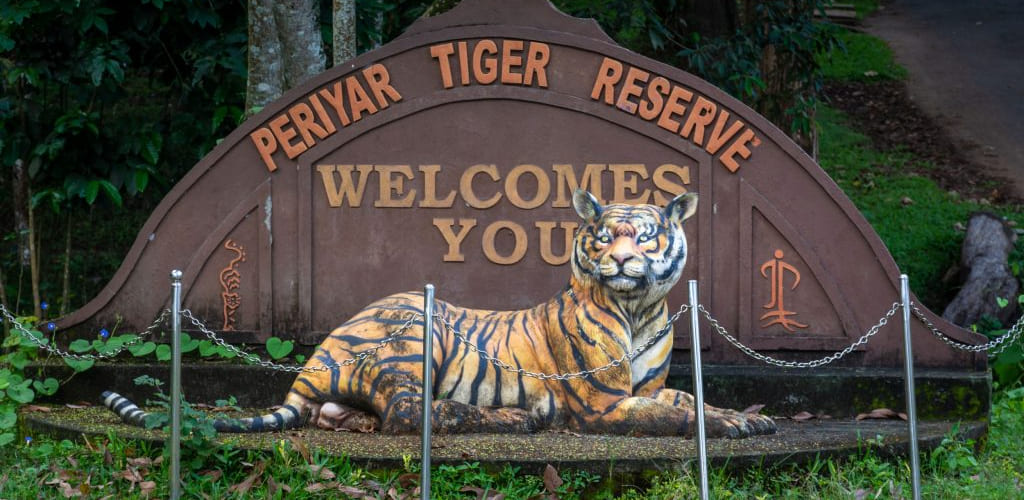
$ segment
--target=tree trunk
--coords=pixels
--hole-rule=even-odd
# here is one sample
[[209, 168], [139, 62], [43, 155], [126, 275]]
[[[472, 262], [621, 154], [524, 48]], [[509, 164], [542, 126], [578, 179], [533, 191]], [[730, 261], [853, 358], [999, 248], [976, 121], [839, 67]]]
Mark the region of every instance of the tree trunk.
[[298, 86], [310, 78], [323, 72], [325, 68], [325, 59], [319, 21], [319, 2], [314, 0], [287, 0], [277, 2], [274, 7], [278, 38], [281, 42], [285, 90]]
[[[354, 58], [357, 54], [356, 39], [356, 15], [355, 0], [333, 0], [333, 67]], [[377, 18], [382, 22], [382, 17]]]
[[[960, 266], [963, 285], [960, 291], [943, 313], [944, 318], [963, 327], [969, 327], [984, 316], [995, 318], [1005, 325], [1015, 316], [1017, 305], [1018, 281], [1012, 274], [1007, 263], [1009, 253], [1013, 250], [1016, 235], [999, 216], [982, 212], [971, 216], [962, 248]], [[1008, 301], [1007, 307], [1000, 307], [996, 298]]]
[[285, 87], [281, 59], [282, 48], [277, 33], [277, 25], [275, 20], [273, 0], [248, 0], [248, 70], [246, 96], [246, 116], [254, 114], [267, 104], [281, 95]]
[[31, 263], [31, 255], [29, 247], [28, 211], [29, 207], [28, 188], [29, 180], [24, 164], [20, 158], [14, 161], [13, 172], [13, 183], [12, 187], [13, 195], [13, 211], [18, 249], [18, 260], [21, 267], [28, 267]]
[[70, 263], [72, 248], [71, 244], [72, 226], [72, 212], [70, 208], [68, 210], [68, 220], [66, 229], [65, 248], [65, 256], [63, 270], [62, 297], [61, 304], [59, 311], [60, 317], [65, 315], [69, 312], [70, 290]]
[[[28, 211], [28, 234], [30, 261], [30, 271], [31, 285], [33, 297], [33, 315], [37, 318], [42, 318], [42, 314], [40, 292], [40, 262], [39, 258], [41, 241], [38, 239], [33, 208], [29, 202]], [[31, 190], [27, 193], [29, 201], [31, 199]]]

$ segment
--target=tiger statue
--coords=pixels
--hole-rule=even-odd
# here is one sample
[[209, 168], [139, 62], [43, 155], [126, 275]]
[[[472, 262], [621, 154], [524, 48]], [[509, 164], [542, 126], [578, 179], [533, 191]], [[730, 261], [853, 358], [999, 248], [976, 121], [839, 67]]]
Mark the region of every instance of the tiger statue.
[[[665, 387], [673, 341], [666, 296], [680, 278], [688, 254], [683, 222], [696, 212], [698, 197], [694, 192], [676, 196], [664, 209], [651, 205], [601, 204], [590, 192], [576, 189], [572, 202], [583, 223], [574, 236], [569, 285], [553, 298], [530, 309], [515, 311], [474, 310], [437, 300], [432, 341], [432, 431], [439, 433], [526, 433], [544, 429], [564, 429], [580, 433], [639, 435], [692, 435], [696, 427], [693, 396], [685, 392]], [[315, 422], [320, 428], [371, 430], [400, 434], [420, 432], [422, 423], [423, 295], [403, 292], [374, 302], [328, 335], [308, 361], [305, 368], [326, 367], [330, 369], [299, 373], [279, 410], [262, 416], [235, 420], [215, 420], [215, 428], [226, 433], [280, 430]], [[776, 432], [770, 417], [705, 406], [705, 424], [707, 436], [735, 438]], [[125, 421], [140, 426], [148, 415], [123, 397], [108, 391], [103, 394], [104, 403]], [[373, 355], [347, 365], [341, 363], [390, 337], [394, 338]], [[591, 373], [562, 379], [535, 376], [539, 374], [574, 374]], [[504, 362], [506, 370], [495, 366], [475, 350]], [[652, 345], [630, 360], [629, 353], [646, 342]], [[457, 330], [476, 350], [457, 339]]]

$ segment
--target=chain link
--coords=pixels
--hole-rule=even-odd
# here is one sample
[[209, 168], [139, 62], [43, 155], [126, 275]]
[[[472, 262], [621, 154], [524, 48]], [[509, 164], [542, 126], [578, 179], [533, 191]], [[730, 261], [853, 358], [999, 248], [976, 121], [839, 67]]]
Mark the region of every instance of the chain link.
[[977, 352], [993, 350], [990, 355], [996, 355], [1000, 353], [1015, 342], [1020, 337], [1022, 328], [1024, 325], [1024, 315], [1007, 331], [1007, 333], [984, 344], [967, 344], [953, 339], [942, 332], [930, 321], [918, 307], [916, 303], [912, 303], [912, 310], [915, 316], [936, 336], [948, 345], [954, 348], [967, 351]]
[[621, 366], [623, 362], [634, 359], [658, 342], [670, 331], [674, 322], [685, 312], [690, 308], [687, 304], [682, 304], [677, 312], [669, 318], [667, 324], [639, 347], [602, 366], [587, 370], [569, 373], [559, 373], [555, 374], [529, 371], [521, 367], [515, 367], [500, 359], [487, 353], [479, 348], [473, 343], [446, 318], [439, 313], [435, 313], [435, 318], [441, 322], [445, 327], [450, 332], [471, 351], [475, 353], [498, 368], [527, 377], [543, 380], [557, 380], [561, 381], [579, 378], [586, 378], [594, 374], [606, 371], [612, 368]]
[[152, 335], [156, 329], [166, 321], [171, 311], [165, 308], [161, 313], [149, 326], [130, 341], [122, 344], [117, 348], [109, 352], [80, 354], [63, 350], [54, 345], [49, 345], [45, 340], [34, 335], [19, 322], [15, 318], [1, 303], [0, 311], [8, 322], [12, 324], [15, 330], [22, 338], [27, 339], [38, 348], [62, 358], [80, 361], [107, 359], [115, 357], [125, 350], [140, 343], [146, 338]]
[[[470, 350], [500, 369], [528, 377], [543, 380], [565, 380], [583, 378], [621, 366], [624, 362], [633, 360], [662, 339], [681, 315], [689, 310], [688, 304], [682, 304], [676, 313], [671, 316], [665, 326], [637, 348], [602, 366], [572, 373], [549, 373], [535, 372], [515, 367], [477, 347], [445, 317], [435, 312], [435, 318]], [[226, 342], [203, 324], [190, 310], [184, 309], [180, 313], [213, 342], [251, 364], [274, 370], [295, 373], [310, 373], [326, 371], [353, 364], [377, 355], [378, 351], [398, 338], [424, 316], [415, 312], [398, 328], [375, 345], [343, 361], [326, 363], [316, 366], [285, 365], [266, 360]], [[701, 303], [697, 308], [713, 328], [732, 345], [750, 357], [771, 365], [788, 368], [815, 368], [837, 361], [868, 342], [901, 308], [901, 303], [895, 302], [889, 310], [862, 336], [845, 348], [821, 359], [803, 362], [781, 360], [760, 353], [742, 343], [727, 331]], [[95, 360], [112, 358], [149, 337], [167, 320], [171, 311], [166, 309], [144, 330], [133, 339], [110, 352], [81, 354], [69, 352], [47, 343], [46, 339], [35, 336], [19, 322], [1, 303], [0, 312], [18, 334], [46, 352], [71, 360]], [[916, 303], [911, 303], [912, 312], [934, 335], [953, 348], [972, 352], [991, 351], [991, 355], [998, 354], [1018, 340], [1024, 331], [1024, 317], [1020, 318], [1005, 334], [984, 344], [972, 345], [955, 340], [942, 332], [925, 316]]]
[[864, 344], [882, 328], [895, 314], [901, 307], [901, 303], [895, 302], [888, 312], [860, 338], [844, 349], [824, 358], [806, 362], [797, 362], [781, 360], [761, 354], [743, 344], [727, 332], [725, 328], [701, 305], [697, 306], [713, 328], [731, 344], [749, 356], [771, 365], [789, 368], [815, 368], [831, 363], [846, 356], [859, 346]]
[[190, 320], [192, 324], [206, 335], [211, 341], [233, 353], [249, 363], [277, 371], [296, 373], [309, 373], [322, 372], [350, 365], [362, 360], [375, 356], [379, 350], [389, 344], [415, 324], [416, 320], [422, 318], [422, 314], [413, 313], [407, 321], [398, 329], [391, 333], [377, 344], [363, 351], [358, 352], [351, 358], [338, 362], [323, 363], [317, 366], [285, 365], [262, 359], [256, 355], [245, 351], [225, 341], [208, 328], [187, 309], [182, 309], [182, 316]]

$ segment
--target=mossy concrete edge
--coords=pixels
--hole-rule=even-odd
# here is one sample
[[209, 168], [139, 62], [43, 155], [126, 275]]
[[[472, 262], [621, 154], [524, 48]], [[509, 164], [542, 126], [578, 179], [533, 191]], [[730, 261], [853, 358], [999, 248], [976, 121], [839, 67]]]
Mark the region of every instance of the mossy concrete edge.
[[[525, 472], [541, 473], [547, 464], [591, 472], [610, 478], [636, 477], [659, 471], [671, 471], [689, 467], [697, 456], [695, 440], [676, 437], [635, 437], [579, 434], [563, 432], [543, 432], [530, 435], [435, 435], [432, 439], [432, 463], [478, 462], [490, 469], [499, 469], [506, 465], [518, 466]], [[710, 464], [732, 469], [763, 465], [798, 463], [833, 457], [842, 459], [870, 450], [883, 456], [906, 455], [908, 448], [908, 425], [905, 421], [836, 419], [802, 422], [779, 420], [779, 434], [735, 440], [715, 439], [707, 441]], [[333, 454], [345, 454], [357, 465], [371, 469], [396, 469], [409, 459], [419, 460], [420, 438], [414, 435], [398, 436], [325, 431], [308, 428], [293, 431], [238, 435], [221, 434], [217, 440], [244, 449], [271, 449], [290, 438], [300, 439], [309, 446]], [[74, 409], [57, 406], [50, 412], [21, 412], [22, 421], [29, 432], [50, 434], [60, 437], [105, 436], [111, 433], [122, 438], [162, 441], [165, 433], [123, 425], [113, 413], [101, 407]], [[922, 451], [934, 450], [950, 432], [969, 439], [982, 440], [988, 428], [984, 421], [928, 421], [918, 424], [919, 444]]]

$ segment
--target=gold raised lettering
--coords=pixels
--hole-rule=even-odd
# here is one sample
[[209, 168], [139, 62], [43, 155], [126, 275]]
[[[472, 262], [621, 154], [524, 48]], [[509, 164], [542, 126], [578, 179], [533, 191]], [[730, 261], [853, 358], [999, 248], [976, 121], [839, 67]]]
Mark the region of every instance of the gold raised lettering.
[[498, 203], [502, 196], [501, 191], [497, 192], [490, 198], [486, 200], [481, 200], [475, 193], [473, 187], [473, 180], [476, 175], [482, 173], [486, 174], [494, 181], [498, 181], [500, 178], [497, 168], [494, 164], [480, 164], [469, 167], [465, 170], [460, 178], [460, 194], [469, 206], [479, 209], [485, 209], [493, 207]]
[[[524, 228], [519, 224], [515, 222], [507, 220], [501, 220], [488, 225], [484, 232], [482, 241], [483, 253], [491, 262], [502, 265], [511, 265], [520, 261], [525, 255], [528, 247], [527, 236]], [[513, 250], [507, 255], [500, 255], [495, 246], [495, 242], [498, 232], [502, 230], [507, 230], [511, 232], [514, 240]]]
[[470, 231], [477, 223], [476, 219], [459, 219], [460, 230], [457, 234], [453, 232], [452, 228], [455, 222], [454, 219], [446, 218], [435, 218], [432, 223], [438, 229], [448, 246], [448, 251], [443, 257], [443, 262], [465, 262], [465, 256], [462, 252], [461, 245], [463, 241]]
[[556, 195], [551, 206], [558, 208], [567, 208], [571, 206], [572, 195], [576, 189], [585, 189], [592, 193], [600, 203], [604, 204], [601, 175], [606, 168], [606, 164], [587, 164], [582, 175], [582, 180], [578, 182], [573, 166], [569, 164], [556, 164], [551, 167], [556, 172]]
[[[330, 207], [341, 207], [347, 198], [349, 207], [358, 208], [361, 204], [369, 175], [374, 169], [373, 165], [360, 165], [356, 166], [350, 165], [317, 165], [317, 169], [321, 176]], [[358, 170], [359, 174], [358, 180], [353, 182], [352, 176], [353, 170]], [[335, 182], [334, 172], [339, 173], [340, 185]]]
[[[654, 191], [654, 204], [664, 207], [673, 197], [687, 192], [685, 185], [691, 184], [690, 171], [690, 166], [685, 166], [681, 167], [673, 164], [662, 164], [654, 172], [652, 176], [652, 180], [655, 186], [659, 191]], [[669, 173], [679, 179], [678, 183], [668, 178]], [[670, 195], [668, 196], [663, 195], [662, 190]]]
[[449, 208], [453, 206], [456, 197], [456, 193], [453, 189], [443, 200], [437, 198], [436, 191], [436, 180], [437, 174], [441, 169], [441, 165], [421, 165], [417, 168], [423, 173], [424, 180], [423, 197], [419, 203], [419, 207], [424, 208]]
[[[549, 196], [551, 191], [550, 180], [546, 173], [540, 167], [533, 165], [525, 164], [514, 167], [508, 174], [505, 181], [505, 192], [508, 199], [514, 206], [524, 209], [534, 209], [544, 204]], [[522, 196], [519, 189], [519, 180], [522, 176], [527, 173], [531, 174], [536, 180], [537, 187], [535, 196], [530, 200], [525, 200]]]
[[561, 254], [556, 255], [553, 250], [552, 245], [552, 232], [556, 226], [555, 222], [539, 221], [534, 224], [539, 229], [540, 237], [539, 248], [541, 257], [543, 261], [551, 265], [556, 266], [564, 264], [570, 260], [573, 247], [572, 244], [573, 235], [579, 223], [574, 222], [561, 222], [556, 225], [563, 229], [563, 250]]
[[650, 193], [650, 189], [644, 189], [640, 196], [631, 197], [627, 197], [627, 191], [633, 195], [637, 195], [638, 185], [638, 179], [648, 179], [648, 173], [645, 164], [609, 164], [608, 167], [613, 175], [613, 196], [612, 203], [644, 204], [649, 203]]
[[378, 200], [373, 205], [378, 208], [405, 208], [413, 206], [416, 190], [412, 189], [403, 197], [395, 199], [393, 195], [401, 196], [405, 192], [404, 183], [404, 177], [411, 180], [415, 177], [409, 165], [376, 165], [374, 169], [378, 172], [379, 192]]

